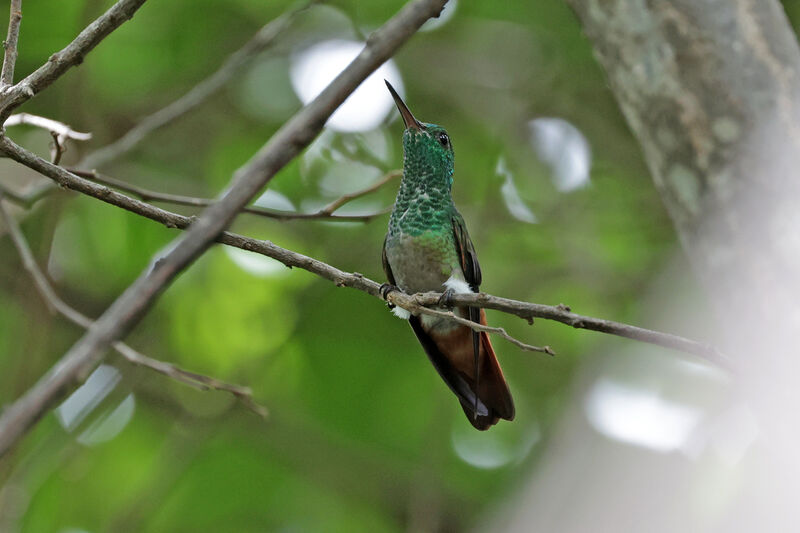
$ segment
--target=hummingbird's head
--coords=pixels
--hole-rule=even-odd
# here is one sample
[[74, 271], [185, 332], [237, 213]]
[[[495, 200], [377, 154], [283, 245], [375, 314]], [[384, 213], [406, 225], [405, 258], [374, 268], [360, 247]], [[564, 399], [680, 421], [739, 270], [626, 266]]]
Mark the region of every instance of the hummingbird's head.
[[452, 184], [454, 165], [454, 154], [452, 144], [449, 136], [443, 127], [435, 124], [423, 123], [417, 120], [391, 85], [386, 81], [387, 86], [399, 110], [405, 125], [405, 130], [403, 136], [404, 158], [404, 168], [414, 167], [414, 173], [434, 179], [443, 177], [448, 188]]

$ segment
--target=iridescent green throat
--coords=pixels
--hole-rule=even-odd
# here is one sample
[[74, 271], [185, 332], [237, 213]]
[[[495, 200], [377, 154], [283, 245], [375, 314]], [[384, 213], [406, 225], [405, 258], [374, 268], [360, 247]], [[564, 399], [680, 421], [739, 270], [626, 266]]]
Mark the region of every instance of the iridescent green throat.
[[417, 237], [428, 230], [436, 233], [452, 230], [452, 214], [455, 208], [451, 196], [454, 166], [453, 150], [450, 146], [444, 147], [436, 140], [436, 136], [443, 128], [428, 123], [423, 131], [408, 129], [403, 134], [404, 160], [403, 176], [389, 224], [389, 235], [405, 234]]

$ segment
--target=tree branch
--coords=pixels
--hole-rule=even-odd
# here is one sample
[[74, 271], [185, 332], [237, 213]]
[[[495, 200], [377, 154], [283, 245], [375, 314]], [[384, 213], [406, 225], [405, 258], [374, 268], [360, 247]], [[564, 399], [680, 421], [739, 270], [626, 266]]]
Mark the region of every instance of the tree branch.
[[5, 49], [3, 65], [0, 74], [0, 88], [11, 85], [13, 81], [15, 65], [17, 58], [17, 48], [20, 26], [22, 17], [21, 6], [21, 0], [11, 0], [10, 5], [10, 16], [7, 37], [3, 44]]
[[[218, 390], [228, 392], [236, 397], [246, 407], [265, 419], [268, 414], [267, 409], [252, 398], [252, 390], [248, 387], [224, 382], [215, 378], [192, 372], [142, 354], [121, 341], [116, 341], [111, 346], [128, 361], [133, 364], [147, 368], [200, 390]], [[85, 329], [90, 328], [93, 323], [91, 319], [70, 306], [59, 297], [36, 262], [32, 252], [17, 222], [8, 212], [3, 205], [3, 196], [0, 192], [0, 218], [5, 224], [11, 239], [22, 261], [23, 266], [30, 276], [36, 289], [51, 313], [58, 313], [71, 322]]]
[[102, 167], [133, 149], [150, 133], [179, 118], [196, 108], [222, 88], [244, 67], [273, 45], [276, 40], [290, 25], [298, 15], [321, 0], [310, 0], [280, 16], [264, 26], [242, 47], [230, 55], [214, 73], [196, 85], [184, 95], [163, 108], [146, 117], [116, 141], [87, 155], [81, 163], [82, 168], [97, 168]]
[[[25, 113], [10, 115], [3, 126], [29, 125], [50, 131], [54, 145], [51, 159], [56, 165], [60, 161], [60, 157], [65, 150], [64, 145], [66, 139], [85, 141], [91, 139], [91, 133], [84, 133], [75, 131], [68, 125], [58, 121], [36, 115]], [[11, 201], [22, 207], [29, 208], [40, 199], [53, 190], [54, 184], [51, 180], [36, 184], [24, 193], [18, 193], [0, 183], [0, 191]]]
[[[254, 401], [252, 397], [252, 391], [247, 387], [227, 383], [215, 378], [182, 369], [174, 365], [144, 355], [120, 341], [116, 341], [111, 346], [130, 363], [148, 368], [181, 382], [201, 390], [213, 389], [229, 392], [239, 399], [244, 405], [261, 416], [266, 418], [268, 410]], [[23, 262], [24, 267], [31, 277], [37, 290], [50, 311], [60, 314], [73, 323], [85, 329], [91, 328], [93, 321], [64, 302], [55, 292], [46, 277], [38, 266], [19, 226], [2, 205], [2, 195], [0, 195], [0, 216], [6, 225], [10, 236]]]
[[[474, 294], [456, 294], [451, 297], [452, 303], [459, 306], [475, 306], [516, 315], [530, 322], [537, 318], [557, 321], [578, 329], [585, 329], [627, 338], [676, 350], [695, 355], [725, 369], [733, 370], [731, 362], [713, 346], [678, 336], [617, 322], [575, 314], [565, 305], [552, 306], [525, 302], [478, 293]], [[80, 192], [158, 222], [170, 228], [187, 229], [192, 222], [193, 218], [168, 211], [129, 197], [74, 175], [26, 150], [5, 137], [0, 139], [0, 151], [24, 165], [54, 180], [62, 187]], [[270, 257], [289, 267], [299, 267], [335, 283], [337, 286], [354, 288], [380, 298], [380, 284], [357, 273], [345, 272], [323, 262], [278, 246], [271, 242], [254, 239], [226, 231], [217, 238], [218, 242]], [[411, 295], [392, 291], [387, 297], [388, 302], [417, 313], [419, 307], [436, 306], [442, 294], [430, 293]], [[470, 323], [466, 325], [481, 331], [482, 326]], [[488, 332], [502, 334], [502, 332], [489, 328]], [[540, 351], [548, 352], [543, 347]]]
[[[366, 222], [387, 213], [386, 209], [378, 212], [359, 215], [335, 215], [334, 211], [349, 202], [375, 191], [393, 179], [401, 175], [402, 171], [396, 170], [388, 173], [374, 184], [360, 191], [344, 195], [318, 211], [310, 213], [304, 213], [271, 209], [254, 206], [247, 206], [242, 208], [241, 212], [279, 220], [317, 220], [359, 222]], [[74, 168], [65, 168], [70, 173], [110, 187], [132, 194], [144, 201], [157, 201], [196, 207], [208, 207], [215, 201], [211, 199], [157, 192], [133, 185], [100, 173], [95, 170], [87, 171]]]
[[70, 68], [81, 63], [85, 55], [89, 52], [100, 42], [123, 23], [133, 17], [134, 13], [144, 4], [145, 0], [120, 0], [107, 11], [83, 30], [70, 44], [60, 51], [52, 55], [46, 63], [15, 85], [4, 88], [0, 97], [0, 124], [8, 118], [12, 111], [50, 85]]
[[27, 113], [20, 113], [9, 116], [4, 125], [6, 127], [21, 125], [31, 125], [57, 134], [61, 140], [70, 139], [82, 141], [86, 141], [92, 139], [92, 134], [75, 131], [68, 125], [58, 121], [44, 117]]
[[[96, 168], [107, 164], [135, 148], [147, 135], [184, 115], [200, 105], [228, 82], [239, 71], [264, 51], [274, 44], [275, 40], [286, 30], [297, 15], [311, 6], [324, 0], [310, 0], [310, 1], [272, 21], [260, 29], [250, 41], [227, 58], [217, 71], [201, 82], [180, 98], [145, 118], [137, 125], [115, 142], [88, 154], [79, 164], [83, 168]], [[16, 193], [0, 185], [0, 191], [5, 192], [8, 198], [21, 206], [29, 208], [53, 190], [53, 182], [45, 182], [26, 193]], [[44, 122], [31, 120], [35, 115], [21, 113], [10, 116], [5, 123], [5, 127], [23, 123], [30, 124], [48, 129]], [[71, 130], [67, 125], [41, 117], [37, 117], [45, 121], [49, 121], [50, 127], [61, 125], [77, 136], [91, 136]], [[373, 216], [363, 217], [356, 216], [343, 219], [350, 221], [366, 221]], [[132, 187], [128, 191], [147, 201], [147, 197], [138, 194]], [[86, 140], [86, 138], [71, 136], [77, 140]], [[191, 205], [209, 205], [196, 203]], [[150, 199], [157, 199], [151, 195]]]
[[330, 217], [334, 212], [347, 203], [355, 199], [359, 198], [377, 190], [392, 180], [402, 176], [402, 170], [393, 170], [385, 174], [382, 178], [372, 185], [360, 191], [353, 193], [344, 195], [319, 210], [316, 214], [321, 217]]
[[[543, 346], [541, 347], [527, 344], [509, 335], [504, 328], [487, 326], [465, 319], [456, 315], [450, 311], [443, 311], [436, 309], [432, 309], [416, 303], [422, 296], [422, 294], [411, 295], [411, 306], [407, 301], [401, 306], [414, 314], [424, 314], [441, 317], [458, 323], [466, 326], [475, 331], [491, 333], [498, 335], [525, 351], [539, 352], [554, 356], [556, 354], [550, 346]], [[442, 295], [438, 293], [438, 298], [436, 302], [428, 305], [438, 305]], [[387, 294], [387, 301], [393, 301], [394, 297], [390, 298]]]
[[[315, 138], [330, 115], [358, 86], [367, 76], [390, 57], [428, 19], [439, 14], [447, 0], [413, 0], [396, 15], [370, 36], [364, 49], [314, 100], [302, 109], [279, 130], [251, 161], [235, 173], [231, 184], [219, 200], [205, 210], [192, 224], [187, 231], [168, 247], [168, 252], [154, 259], [151, 264], [89, 329], [85, 335], [39, 381], [0, 416], [0, 456], [4, 455], [45, 413], [67, 390], [100, 361], [109, 345], [126, 334], [142, 317], [173, 278], [217, 240], [236, 215], [277, 172]], [[32, 73], [32, 94], [51, 82], [59, 71], [51, 69], [42, 74]], [[14, 96], [5, 102], [4, 109], [8, 110], [26, 99]], [[144, 0], [121, 0], [112, 10], [121, 5], [138, 7]], [[57, 58], [46, 65], [64, 65], [65, 58], [56, 54]], [[105, 187], [109, 197], [116, 195], [134, 201]], [[9, 141], [3, 137], [2, 146], [8, 149]], [[149, 211], [158, 209], [149, 205]]]

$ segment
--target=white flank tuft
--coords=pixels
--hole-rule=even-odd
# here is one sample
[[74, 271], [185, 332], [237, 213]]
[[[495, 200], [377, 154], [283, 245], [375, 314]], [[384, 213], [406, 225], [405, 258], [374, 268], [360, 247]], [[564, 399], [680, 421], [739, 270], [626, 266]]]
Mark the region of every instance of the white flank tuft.
[[468, 294], [473, 292], [467, 282], [463, 280], [455, 278], [452, 276], [442, 284], [448, 289], [452, 289], [454, 293], [461, 294]]
[[393, 314], [399, 318], [406, 320], [411, 316], [411, 313], [405, 309], [397, 306], [392, 309]]

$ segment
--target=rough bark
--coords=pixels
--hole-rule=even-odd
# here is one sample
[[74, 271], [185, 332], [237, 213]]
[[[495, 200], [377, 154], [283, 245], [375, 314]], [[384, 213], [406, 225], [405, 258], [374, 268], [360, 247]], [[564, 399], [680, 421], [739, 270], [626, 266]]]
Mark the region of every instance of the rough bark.
[[[673, 312], [701, 324], [732, 359], [739, 370], [729, 388], [730, 400], [718, 413], [704, 405], [704, 417], [691, 438], [713, 437], [717, 443], [745, 442], [742, 456], [721, 467], [720, 455], [707, 448], [681, 456], [621, 454], [620, 447], [599, 441], [597, 431], [587, 426], [581, 397], [541, 462], [545, 465], [531, 485], [521, 510], [504, 530], [635, 531], [792, 531], [800, 518], [797, 505], [800, 427], [796, 422], [800, 401], [800, 360], [797, 356], [797, 337], [800, 330], [800, 160], [800, 49], [778, 0], [567, 0], [578, 16], [634, 136], [638, 140], [656, 186], [673, 221], [685, 253], [717, 314], [717, 321], [695, 314], [683, 304]], [[671, 380], [655, 370], [649, 378], [660, 385]], [[587, 461], [586, 442], [596, 442]], [[720, 477], [709, 484], [709, 471]]]
[[[778, 0], [567, 0], [579, 16], [621, 108], [642, 149], [653, 178], [674, 223], [687, 254], [695, 270], [724, 309], [735, 303], [763, 314], [774, 308], [774, 297], [783, 291], [773, 284], [797, 268], [800, 256], [792, 239], [787, 239], [787, 229], [797, 227], [798, 184], [793, 175], [800, 146], [800, 49]], [[769, 282], [766, 299], [746, 288]]]

